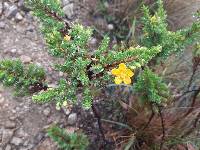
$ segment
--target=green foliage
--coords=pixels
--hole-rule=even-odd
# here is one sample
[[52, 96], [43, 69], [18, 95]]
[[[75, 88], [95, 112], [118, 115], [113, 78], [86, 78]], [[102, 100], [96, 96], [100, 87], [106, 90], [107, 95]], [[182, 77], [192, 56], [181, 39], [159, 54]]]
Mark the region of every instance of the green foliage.
[[162, 0], [158, 0], [157, 3], [158, 10], [152, 15], [150, 12], [149, 8], [147, 6], [143, 6], [142, 9], [144, 13], [144, 17], [142, 17], [142, 22], [144, 25], [143, 29], [144, 35], [141, 40], [141, 45], [145, 46], [149, 48], [153, 46], [161, 45], [162, 46], [162, 50], [159, 54], [158, 56], [162, 58], [165, 58], [171, 54], [180, 52], [188, 46], [196, 42], [200, 39], [200, 22], [196, 21], [192, 26], [185, 29], [181, 29], [175, 32], [171, 31], [169, 31], [168, 26], [166, 20], [167, 15], [163, 7], [163, 3]]
[[[105, 86], [113, 81], [113, 77], [111, 75], [111, 70], [116, 67], [121, 63], [126, 63], [127, 66], [132, 69], [139, 69], [143, 66], [144, 69], [152, 59], [159, 58], [165, 58], [173, 53], [179, 52], [188, 45], [190, 45], [199, 39], [199, 29], [200, 25], [198, 19], [191, 27], [173, 32], [168, 30], [168, 26], [166, 22], [166, 13], [164, 9], [162, 0], [157, 0], [157, 11], [152, 15], [148, 7], [147, 6], [143, 6], [144, 17], [142, 19], [144, 26], [143, 30], [144, 32], [144, 36], [141, 40], [140, 46], [127, 48], [127, 47], [122, 48], [110, 47], [110, 40], [108, 36], [105, 36], [97, 49], [90, 52], [88, 45], [88, 41], [91, 37], [93, 33], [92, 29], [88, 27], [84, 27], [79, 24], [70, 25], [63, 18], [64, 14], [61, 8], [60, 1], [50, 0], [27, 0], [27, 4], [32, 10], [34, 15], [36, 15], [40, 20], [42, 24], [42, 30], [51, 54], [63, 58], [64, 62], [55, 65], [57, 70], [63, 72], [68, 76], [64, 79], [61, 79], [57, 87], [49, 89], [33, 96], [33, 100], [41, 103], [53, 101], [56, 101], [57, 107], [61, 107], [63, 104], [70, 103], [77, 103], [77, 93], [82, 93], [82, 97], [81, 102], [83, 107], [87, 109], [91, 107], [94, 96], [94, 91]], [[142, 98], [147, 97], [149, 101], [153, 101], [159, 104], [164, 99], [163, 95], [167, 94], [166, 86], [157, 75], [153, 74], [149, 69], [145, 69], [144, 73], [139, 74], [139, 79], [136, 85], [138, 92], [140, 92], [144, 89]], [[159, 87], [161, 91], [157, 89]]]
[[89, 144], [87, 137], [84, 134], [80, 133], [68, 133], [63, 129], [60, 128], [56, 126], [54, 126], [48, 129], [48, 135], [58, 144], [59, 148], [61, 148], [63, 150], [85, 150]]
[[42, 31], [46, 40], [47, 44], [49, 47], [50, 51], [49, 51], [53, 56], [57, 56], [62, 57], [63, 55], [64, 54], [60, 52], [61, 46], [63, 40], [62, 35], [62, 29], [64, 29], [66, 25], [62, 17], [64, 17], [64, 13], [61, 8], [61, 2], [58, 0], [26, 0], [26, 2], [27, 6], [33, 10], [33, 15], [37, 16], [42, 24]]
[[193, 55], [195, 57], [200, 57], [200, 43], [197, 43], [194, 48]]
[[32, 64], [28, 65], [23, 65], [21, 61], [19, 60], [3, 60], [1, 61], [0, 62], [0, 82], [1, 82], [6, 86], [14, 86], [16, 91], [16, 94], [26, 94], [31, 92], [35, 92], [36, 91], [32, 91], [31, 87], [34, 88], [34, 86], [38, 86], [40, 84], [43, 86], [45, 86], [43, 82], [44, 82], [45, 78], [45, 71], [41, 68], [37, 66]]
[[139, 93], [141, 94], [141, 99], [143, 103], [152, 103], [161, 104], [165, 102], [169, 96], [169, 90], [167, 86], [159, 76], [158, 76], [150, 70], [151, 69], [146, 68], [139, 77], [137, 82], [135, 86], [135, 90]]

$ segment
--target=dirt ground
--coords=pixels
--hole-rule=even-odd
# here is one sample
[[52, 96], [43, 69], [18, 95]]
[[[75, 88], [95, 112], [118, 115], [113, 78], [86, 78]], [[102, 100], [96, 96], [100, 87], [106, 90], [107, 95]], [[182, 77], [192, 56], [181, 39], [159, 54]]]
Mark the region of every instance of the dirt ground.
[[[0, 85], [0, 150], [56, 150], [57, 148], [55, 144], [47, 137], [45, 130], [47, 128], [52, 124], [58, 124], [66, 128], [66, 130], [72, 131], [76, 130], [80, 127], [91, 123], [90, 120], [84, 124], [79, 123], [85, 118], [80, 118], [81, 111], [73, 110], [57, 111], [54, 104], [47, 104], [41, 105], [33, 103], [30, 96], [22, 97], [14, 97], [11, 90]], [[59, 77], [63, 77], [63, 74], [55, 71], [53, 67], [53, 64], [56, 60], [48, 54], [45, 43], [39, 30], [38, 24], [35, 18], [34, 18], [19, 5], [20, 1], [10, 0], [6, 6], [6, 10], [15, 5], [17, 6], [16, 11], [21, 14], [21, 18], [17, 12], [14, 16], [5, 10], [5, 16], [1, 11], [1, 5], [0, 8], [0, 60], [8, 58], [14, 59], [19, 58], [25, 63], [35, 63], [45, 68], [48, 77], [47, 80], [49, 84], [55, 85]], [[182, 5], [173, 5], [169, 11], [172, 15], [169, 18], [170, 22], [175, 29], [188, 25], [191, 21], [192, 18], [187, 16], [200, 7], [200, 0], [193, 1], [187, 0], [184, 6], [189, 7], [188, 12], [181, 19], [180, 14], [183, 14], [185, 9]], [[86, 16], [90, 17], [89, 13], [91, 12], [88, 9], [97, 3], [90, 3], [89, 0], [77, 0], [75, 1], [69, 1], [70, 5], [74, 2], [74, 13], [78, 20], [82, 20], [83, 23], [90, 25], [94, 22], [99, 26], [103, 25], [106, 29], [108, 25], [104, 20], [98, 18], [94, 18], [83, 21]], [[179, 14], [174, 13], [175, 8], [180, 9]], [[94, 121], [93, 126], [97, 123]], [[84, 12], [81, 17], [81, 12]], [[90, 133], [91, 135], [97, 133]], [[115, 1], [119, 3], [121, 1]], [[83, 4], [86, 8], [83, 8]]]

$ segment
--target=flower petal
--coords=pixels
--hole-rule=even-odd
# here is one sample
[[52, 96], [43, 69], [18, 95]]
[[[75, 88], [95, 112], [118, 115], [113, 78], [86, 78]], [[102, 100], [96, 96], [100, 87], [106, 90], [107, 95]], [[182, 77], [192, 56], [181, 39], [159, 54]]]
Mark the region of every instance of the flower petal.
[[115, 77], [115, 81], [114, 79], [115, 83], [116, 84], [121, 84], [122, 83], [122, 79], [119, 77]]
[[111, 72], [112, 74], [117, 76], [118, 75], [120, 74], [120, 70], [118, 69], [112, 69]]
[[131, 79], [128, 77], [127, 77], [123, 79], [124, 83], [127, 84], [131, 84]]
[[70, 41], [71, 37], [69, 35], [65, 35], [64, 38], [66, 41]]
[[132, 70], [128, 69], [127, 68], [126, 73], [129, 77], [132, 77], [134, 74]]
[[120, 63], [119, 66], [119, 70], [126, 70], [126, 65], [124, 63]]

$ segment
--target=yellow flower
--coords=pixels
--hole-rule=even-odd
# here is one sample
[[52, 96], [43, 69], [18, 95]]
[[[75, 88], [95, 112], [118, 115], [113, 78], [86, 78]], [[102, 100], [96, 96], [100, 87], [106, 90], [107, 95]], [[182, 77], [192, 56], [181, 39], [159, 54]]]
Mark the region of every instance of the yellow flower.
[[157, 22], [157, 17], [155, 15], [151, 17], [151, 23], [153, 24]]
[[115, 76], [116, 76], [114, 81], [115, 81], [116, 84], [121, 84], [123, 82], [126, 84], [131, 84], [131, 77], [135, 74], [129, 69], [128, 69], [124, 63], [120, 63], [119, 66], [119, 68], [117, 69], [112, 69], [111, 73]]
[[146, 37], [150, 34], [147, 32], [146, 32], [144, 33], [144, 37]]
[[67, 101], [64, 101], [62, 105], [62, 106], [66, 107], [68, 105]]
[[71, 37], [69, 35], [65, 35], [64, 38], [66, 41], [70, 41]]

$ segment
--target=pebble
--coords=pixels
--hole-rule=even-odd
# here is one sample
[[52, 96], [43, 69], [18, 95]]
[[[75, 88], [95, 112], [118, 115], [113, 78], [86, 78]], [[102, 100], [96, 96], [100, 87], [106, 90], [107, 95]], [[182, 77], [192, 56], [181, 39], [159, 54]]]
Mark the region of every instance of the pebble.
[[64, 6], [65, 6], [69, 4], [70, 2], [70, 0], [62, 0], [63, 7]]
[[69, 115], [71, 111], [68, 109], [64, 107], [62, 108], [66, 116], [67, 115], [68, 116]]
[[16, 123], [13, 121], [12, 121], [9, 120], [5, 122], [5, 128], [10, 129], [12, 129], [16, 127]]
[[97, 39], [95, 38], [91, 38], [89, 41], [89, 43], [90, 45], [95, 46], [97, 43]]
[[18, 129], [16, 133], [17, 137], [23, 138], [21, 137], [27, 137], [29, 135], [21, 128], [19, 129]]
[[18, 12], [15, 17], [15, 20], [18, 21], [22, 21], [23, 20], [23, 16]]
[[68, 4], [67, 5], [63, 7], [63, 10], [66, 16], [70, 19], [72, 19], [73, 13], [74, 4], [72, 3]]
[[0, 104], [3, 104], [5, 100], [3, 96], [0, 94]]
[[77, 114], [75, 113], [73, 113], [69, 115], [68, 120], [68, 124], [73, 125], [77, 122]]
[[5, 149], [6, 150], [12, 150], [12, 149], [11, 145], [8, 144]]
[[23, 63], [30, 63], [32, 60], [29, 56], [23, 55], [21, 55], [20, 58]]
[[18, 49], [12, 49], [10, 51], [12, 54], [16, 54], [17, 50]]
[[11, 144], [13, 144], [17, 146], [18, 146], [23, 143], [23, 140], [22, 139], [17, 137], [13, 137], [11, 141]]
[[4, 21], [3, 23], [1, 20], [0, 25], [0, 29], [5, 29], [6, 25]]
[[60, 77], [63, 77], [64, 75], [64, 73], [60, 71], [59, 74]]
[[51, 109], [48, 107], [43, 110], [43, 114], [46, 116], [49, 116], [51, 112]]
[[31, 10], [24, 5], [24, 0], [19, 0], [18, 3], [18, 7], [22, 10], [26, 12], [30, 11]]
[[43, 138], [44, 138], [45, 134], [43, 132], [39, 132], [34, 138], [34, 142], [35, 144], [40, 143]]
[[109, 29], [107, 30], [113, 30], [114, 29], [114, 25], [112, 24], [108, 24], [107, 28]]
[[10, 6], [7, 10], [5, 14], [8, 19], [10, 19], [16, 16], [16, 15], [18, 11], [17, 7], [15, 5], [11, 5], [13, 6]]
[[11, 138], [13, 135], [13, 131], [9, 129], [5, 129], [3, 130], [2, 143], [4, 144], [8, 142]]

